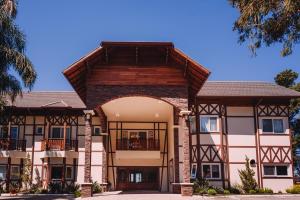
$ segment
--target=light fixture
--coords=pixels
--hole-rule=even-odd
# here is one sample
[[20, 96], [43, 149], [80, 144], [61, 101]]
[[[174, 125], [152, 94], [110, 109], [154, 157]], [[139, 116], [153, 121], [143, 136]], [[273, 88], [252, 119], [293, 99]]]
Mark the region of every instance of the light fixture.
[[155, 116], [157, 119], [159, 117], [159, 113], [156, 113]]
[[120, 117], [120, 114], [118, 113], [115, 114], [116, 117]]

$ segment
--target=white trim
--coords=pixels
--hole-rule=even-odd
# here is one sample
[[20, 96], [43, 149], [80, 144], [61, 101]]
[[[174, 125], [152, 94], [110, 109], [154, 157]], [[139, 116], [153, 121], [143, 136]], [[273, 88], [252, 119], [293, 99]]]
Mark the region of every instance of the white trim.
[[[65, 179], [68, 180], [72, 180], [73, 178], [73, 173], [74, 175], [73, 171], [74, 173], [73, 169], [74, 170], [73, 166], [69, 165], [69, 167], [67, 164], [65, 174]], [[67, 177], [67, 168], [71, 168], [71, 177]]]
[[[197, 166], [198, 168], [197, 163], [192, 163], [191, 168], [191, 179], [193, 179], [197, 178]], [[195, 166], [195, 173], [193, 173], [193, 169]]]
[[[35, 128], [35, 135], [42, 135], [44, 134], [44, 126], [42, 125], [37, 125]], [[40, 134], [38, 132], [38, 128], [42, 128], [42, 133]]]
[[[266, 177], [288, 177], [289, 175], [289, 164], [263, 164], [263, 176]], [[279, 166], [283, 166], [287, 167], [287, 175], [277, 175], [277, 167]], [[265, 168], [264, 168], [265, 166], [272, 167], [274, 167], [274, 175], [266, 175], [265, 172]]]
[[[203, 171], [203, 166], [205, 165], [209, 165], [210, 167], [211, 178], [206, 178], [204, 179], [210, 180], [214, 180], [221, 179], [221, 164], [219, 163], [202, 163], [201, 166], [202, 177], [204, 178], [203, 175], [204, 174]], [[218, 165], [219, 173], [219, 177], [212, 177], [212, 165]]]
[[[64, 126], [51, 126], [50, 131], [50, 135], [49, 139], [67, 139], [65, 138], [64, 137]], [[54, 138], [53, 135], [53, 128], [61, 128], [62, 130], [62, 132], [60, 132], [61, 136], [62, 137], [56, 138]], [[69, 127], [70, 131], [70, 136], [72, 139], [71, 131], [71, 127], [70, 126], [66, 126], [66, 131]]]
[[[280, 134], [287, 134], [285, 133], [286, 127], [285, 128], [284, 118], [282, 117], [261, 117], [260, 122], [261, 120], [261, 128], [262, 134], [275, 134], [273, 135]], [[273, 131], [271, 132], [264, 132], [263, 127], [263, 120], [267, 120], [266, 119], [272, 120], [272, 129]], [[283, 132], [274, 132], [274, 122], [273, 121], [275, 120], [282, 120]]]
[[[216, 133], [220, 132], [219, 121], [220, 119], [218, 115], [200, 115], [199, 122], [198, 122], [199, 124], [200, 132], [211, 133]], [[209, 118], [209, 130], [207, 131], [202, 131], [201, 128], [201, 119], [204, 118]], [[217, 125], [216, 123], [217, 130], [213, 131], [211, 131], [210, 122], [210, 118], [217, 118], [217, 123], [216, 121]]]
[[[102, 127], [100, 126], [94, 126], [93, 129], [93, 136], [101, 136], [102, 134]], [[96, 135], [95, 133], [95, 129], [96, 129], [99, 128], [99, 134]]]

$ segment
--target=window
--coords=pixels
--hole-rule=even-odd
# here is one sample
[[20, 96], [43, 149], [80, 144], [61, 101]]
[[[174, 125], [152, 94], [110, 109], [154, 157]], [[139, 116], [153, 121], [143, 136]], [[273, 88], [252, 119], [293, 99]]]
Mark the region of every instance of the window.
[[94, 130], [93, 135], [95, 136], [99, 136], [101, 133], [101, 127], [94, 127]]
[[130, 172], [129, 177], [129, 182], [132, 183], [141, 183], [142, 181], [142, 173], [140, 172]]
[[10, 178], [16, 180], [14, 179], [19, 179], [20, 175], [20, 167], [18, 166], [11, 166], [11, 172], [10, 176], [11, 174]]
[[281, 119], [273, 119], [274, 131], [276, 133], [283, 133], [284, 132], [283, 127], [283, 120]]
[[200, 128], [201, 132], [216, 132], [218, 131], [217, 118], [218, 117], [207, 117], [201, 116], [200, 119]]
[[[51, 138], [56, 139], [63, 139], [64, 137], [64, 127], [52, 127], [51, 130]], [[69, 131], [71, 131], [69, 127], [67, 127], [66, 130], [66, 139], [70, 139], [71, 137], [71, 132]]]
[[202, 170], [203, 178], [210, 179], [219, 179], [220, 177], [220, 165], [218, 164], [203, 164], [202, 166]]
[[51, 139], [52, 138], [63, 138], [63, 128], [61, 127], [52, 127]]
[[71, 166], [67, 166], [66, 169], [66, 176], [65, 174], [66, 178], [67, 179], [73, 179], [73, 167]]
[[63, 178], [62, 177], [63, 167], [61, 166], [52, 166], [51, 173], [51, 179], [55, 180]]
[[0, 166], [0, 180], [5, 180], [6, 178], [6, 166], [2, 166], [4, 165]]
[[197, 172], [197, 164], [192, 164], [191, 173], [191, 178], [194, 179], [196, 178]]
[[271, 165], [265, 165], [264, 168], [264, 175], [267, 176], [286, 176], [288, 175], [287, 168], [289, 167], [282, 165], [277, 165], [279, 166]]
[[284, 119], [262, 119], [263, 128], [263, 132], [266, 133], [284, 133], [283, 120]]
[[190, 129], [191, 134], [192, 133], [196, 133], [196, 116], [191, 116], [189, 117]]
[[10, 138], [13, 139], [18, 139], [18, 127], [16, 126], [11, 126], [10, 131]]
[[8, 134], [8, 127], [6, 126], [1, 126], [0, 129], [0, 138], [7, 138]]
[[36, 135], [43, 135], [43, 133], [44, 127], [42, 126], [37, 126], [36, 129]]

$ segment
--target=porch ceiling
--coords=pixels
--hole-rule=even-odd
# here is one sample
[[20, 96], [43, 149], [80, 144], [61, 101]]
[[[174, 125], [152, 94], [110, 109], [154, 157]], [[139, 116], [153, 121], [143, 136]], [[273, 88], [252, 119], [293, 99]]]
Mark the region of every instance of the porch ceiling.
[[109, 121], [160, 121], [160, 122], [164, 121], [168, 121], [172, 118], [173, 112], [173, 106], [163, 101], [148, 97], [124, 97], [117, 99], [113, 100], [103, 105], [102, 104], [102, 108], [107, 117]]

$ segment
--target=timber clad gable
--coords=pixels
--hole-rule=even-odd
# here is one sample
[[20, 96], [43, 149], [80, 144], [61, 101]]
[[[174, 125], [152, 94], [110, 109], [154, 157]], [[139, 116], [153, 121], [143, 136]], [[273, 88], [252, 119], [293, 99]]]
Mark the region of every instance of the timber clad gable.
[[[76, 92], [30, 92], [17, 97], [15, 102], [8, 101], [8, 105], [5, 111], [0, 117], [0, 146], [2, 153], [0, 159], [0, 173], [7, 174], [1, 184], [9, 188], [12, 181], [21, 181], [20, 177], [11, 176], [11, 166], [19, 166], [21, 174], [24, 161], [29, 153], [32, 163], [31, 175], [34, 182], [40, 176], [42, 188], [47, 188], [51, 182], [59, 183], [63, 187], [71, 183], [81, 184], [82, 197], [92, 196], [91, 181], [97, 181], [104, 190], [155, 190], [166, 192], [180, 193], [185, 196], [193, 195], [191, 179], [203, 177], [216, 187], [228, 188], [239, 182], [238, 171], [244, 167], [246, 155], [251, 161], [251, 167], [260, 188], [267, 187], [276, 191], [283, 191], [293, 183], [293, 164], [291, 140], [291, 131], [288, 124], [290, 99], [300, 97], [299, 93], [270, 83], [239, 81], [207, 81], [210, 72], [205, 68], [174, 47], [173, 43], [167, 42], [102, 42], [101, 46], [68, 67], [63, 73]], [[287, 170], [281, 175], [266, 176], [265, 169], [279, 166]], [[265, 132], [264, 125], [273, 131]]]

